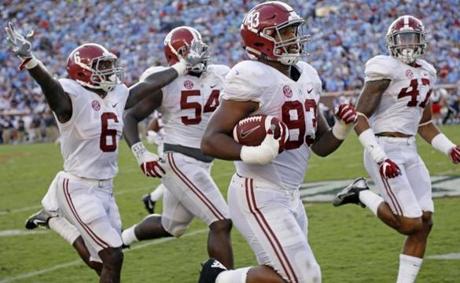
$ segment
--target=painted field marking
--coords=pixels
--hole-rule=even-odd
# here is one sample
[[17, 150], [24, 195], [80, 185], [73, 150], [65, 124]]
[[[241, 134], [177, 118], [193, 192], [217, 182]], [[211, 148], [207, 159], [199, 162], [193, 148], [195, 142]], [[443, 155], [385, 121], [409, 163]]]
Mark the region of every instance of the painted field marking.
[[435, 255], [427, 256], [426, 259], [443, 260], [460, 260], [460, 253], [449, 253], [447, 254]]

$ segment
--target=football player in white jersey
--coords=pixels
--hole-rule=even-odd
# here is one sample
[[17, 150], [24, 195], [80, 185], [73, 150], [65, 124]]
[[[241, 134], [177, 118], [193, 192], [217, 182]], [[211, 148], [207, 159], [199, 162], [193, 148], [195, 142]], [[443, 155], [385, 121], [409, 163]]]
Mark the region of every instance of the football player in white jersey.
[[[118, 143], [123, 127], [123, 111], [131, 107], [155, 90], [165, 85], [187, 70], [192, 65], [201, 60], [196, 52], [189, 52], [186, 59], [182, 58], [172, 67], [151, 75], [148, 79], [129, 88], [121, 82], [122, 69], [117, 64], [118, 58], [100, 45], [92, 43], [84, 44], [72, 51], [67, 60], [67, 71], [69, 78], [55, 79], [32, 53], [30, 39], [33, 33], [24, 36], [16, 30], [11, 22], [6, 26], [7, 39], [13, 53], [22, 60], [20, 69], [25, 68], [40, 86], [57, 121], [61, 136], [61, 151], [64, 161], [64, 170], [57, 174], [42, 202], [45, 210], [65, 219], [74, 226], [83, 239], [92, 261], [101, 262], [100, 282], [119, 282], [123, 256], [121, 249], [121, 222], [117, 206], [112, 193], [112, 181], [117, 172]], [[49, 222], [58, 225], [51, 227], [65, 233], [69, 225], [59, 226], [63, 221]], [[66, 240], [75, 239], [75, 231]]]
[[424, 54], [427, 44], [425, 40], [425, 30], [421, 21], [413, 16], [405, 15], [395, 20], [388, 29], [386, 40], [390, 55], [380, 55], [370, 59], [366, 64], [365, 73], [365, 84], [357, 104], [358, 118], [355, 130], [364, 148], [364, 164], [368, 173], [376, 185], [382, 197], [368, 190], [366, 184], [360, 180], [340, 192], [334, 201], [335, 205], [354, 203], [366, 206], [387, 225], [406, 236], [399, 265], [398, 283], [409, 283], [414, 282], [421, 265], [430, 231], [433, 224], [432, 217], [434, 210], [429, 172], [417, 152], [415, 137], [417, 133], [436, 149], [450, 157], [453, 163], [460, 163], [460, 148], [450, 141], [432, 122], [430, 95], [436, 80], [436, 72], [433, 66], [420, 58]]
[[[307, 218], [299, 193], [299, 186], [303, 182], [311, 150], [319, 156], [326, 156], [337, 149], [351, 130], [357, 114], [351, 105], [339, 105], [338, 119], [331, 131], [318, 108], [319, 99], [322, 88], [321, 81], [314, 67], [298, 59], [302, 54], [302, 48], [307, 38], [301, 31], [305, 21], [288, 5], [279, 1], [270, 1], [255, 6], [245, 17], [241, 26], [241, 34], [245, 49], [252, 60], [243, 61], [234, 66], [226, 77], [221, 104], [214, 114], [203, 137], [201, 147], [204, 153], [224, 160], [235, 160], [236, 171], [229, 186], [228, 201], [231, 219], [253, 250], [257, 258], [259, 266], [227, 270], [215, 259], [209, 259], [203, 266], [199, 283], [290, 282], [321, 282], [321, 272], [307, 239]], [[289, 129], [289, 138], [282, 153], [278, 154], [279, 143], [270, 132], [259, 146], [243, 146], [235, 142], [232, 136], [233, 128], [242, 118], [258, 114], [272, 115], [283, 121]]]
[[[219, 96], [223, 85], [224, 77], [230, 69], [223, 65], [208, 65], [206, 58], [187, 73], [143, 100], [125, 114], [125, 137], [145, 175], [152, 177], [162, 177], [162, 183], [165, 187], [163, 202], [163, 211], [161, 215], [150, 215], [141, 222], [123, 231], [122, 235], [123, 241], [127, 246], [136, 241], [165, 237], [179, 237], [184, 233], [194, 217], [198, 217], [209, 226], [208, 247], [209, 256], [217, 258], [227, 267], [233, 268], [233, 259], [230, 236], [231, 224], [227, 205], [210, 173], [213, 158], [202, 153], [200, 149], [200, 141], [210, 117], [219, 104]], [[146, 150], [139, 138], [137, 124], [151, 114], [156, 109], [160, 110], [164, 124], [164, 152], [160, 167], [148, 165], [158, 159]], [[167, 61], [171, 65], [177, 64], [178, 54], [188, 54], [190, 46], [202, 46], [202, 54], [207, 54], [207, 46], [203, 43], [199, 32], [191, 27], [183, 26], [174, 29], [165, 37], [164, 48]], [[154, 67], [146, 70], [142, 76], [140, 81], [149, 80], [148, 76], [164, 69], [163, 67]]]

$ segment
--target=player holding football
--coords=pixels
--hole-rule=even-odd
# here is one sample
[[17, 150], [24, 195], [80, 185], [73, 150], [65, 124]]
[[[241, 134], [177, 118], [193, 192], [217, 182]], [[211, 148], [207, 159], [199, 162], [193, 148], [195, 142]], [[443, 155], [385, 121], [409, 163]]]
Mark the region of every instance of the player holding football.
[[201, 60], [197, 53], [191, 52], [172, 67], [150, 76], [145, 82], [141, 82], [128, 89], [121, 81], [122, 70], [118, 65], [118, 58], [100, 45], [92, 43], [84, 44], [72, 51], [67, 60], [67, 71], [69, 78], [56, 80], [32, 53], [30, 39], [34, 33], [30, 33], [25, 37], [19, 33], [10, 22], [6, 28], [8, 42], [13, 53], [22, 60], [20, 69], [25, 68], [40, 86], [57, 121], [61, 136], [61, 151], [64, 161], [64, 170], [57, 174], [42, 202], [44, 209], [56, 217], [64, 217], [68, 222], [75, 226], [76, 230], [68, 231], [63, 221], [52, 221], [52, 229], [59, 230], [59, 234], [73, 233], [64, 238], [70, 241], [76, 238], [76, 232], [80, 234], [90, 255], [91, 261], [102, 262], [100, 273], [100, 282], [119, 282], [123, 256], [121, 249], [121, 221], [112, 191], [113, 178], [117, 172], [118, 142], [121, 135], [123, 124], [122, 116], [124, 110], [130, 108], [153, 91], [165, 85], [186, 71], [188, 67]]
[[357, 181], [338, 194], [333, 202], [336, 206], [348, 203], [365, 205], [382, 221], [406, 237], [399, 263], [398, 283], [410, 283], [414, 282], [421, 266], [429, 234], [433, 225], [432, 214], [434, 210], [429, 172], [417, 152], [415, 136], [418, 132], [420, 136], [435, 148], [448, 156], [457, 165], [460, 161], [460, 148], [451, 142], [445, 135], [440, 132], [432, 122], [430, 95], [436, 80], [436, 72], [433, 66], [420, 58], [424, 54], [427, 44], [425, 40], [425, 30], [421, 21], [413, 16], [406, 15], [400, 17], [392, 23], [387, 32], [386, 40], [390, 56], [380, 55], [371, 59], [366, 63], [365, 74], [365, 84], [357, 104], [358, 118], [355, 130], [364, 148], [364, 164], [368, 173], [376, 185], [382, 197], [368, 190], [364, 180]]
[[[228, 200], [231, 218], [237, 228], [246, 239], [256, 255], [259, 266], [227, 270], [215, 259], [209, 259], [203, 266], [199, 283], [288, 282], [321, 282], [321, 272], [307, 239], [307, 218], [299, 193], [299, 186], [303, 182], [311, 150], [318, 155], [326, 156], [337, 149], [351, 130], [357, 115], [351, 105], [340, 105], [338, 113], [339, 119], [331, 130], [317, 107], [322, 89], [321, 81], [316, 71], [311, 65], [299, 60], [307, 37], [301, 33], [305, 21], [288, 5], [277, 0], [257, 5], [247, 13], [241, 26], [241, 34], [245, 48], [252, 60], [243, 61], [234, 66], [226, 77], [221, 104], [208, 124], [201, 146], [204, 153], [221, 159], [235, 160], [236, 172], [229, 187]], [[274, 116], [283, 121], [289, 129], [289, 138], [282, 153], [278, 154], [279, 143], [272, 133], [268, 133], [260, 146], [243, 146], [235, 142], [232, 137], [233, 128], [242, 119], [255, 114], [262, 114]]]
[[[172, 236], [179, 237], [184, 233], [194, 217], [198, 217], [209, 226], [208, 247], [209, 256], [217, 258], [227, 267], [233, 267], [233, 258], [230, 237], [231, 223], [226, 203], [210, 174], [213, 158], [202, 153], [200, 149], [201, 138], [211, 115], [218, 106], [220, 91], [223, 86], [224, 77], [230, 69], [223, 65], [207, 65], [207, 59], [203, 55], [204, 60], [192, 67], [190, 71], [143, 100], [125, 114], [125, 137], [145, 175], [151, 177], [162, 177], [162, 183], [165, 187], [162, 214], [149, 216], [140, 223], [122, 231], [123, 242], [128, 245], [136, 241]], [[174, 29], [166, 36], [164, 44], [166, 59], [170, 65], [176, 64], [179, 55], [188, 54], [190, 46], [201, 46], [203, 54], [208, 54], [207, 47], [203, 42], [198, 31], [190, 27], [182, 26]], [[160, 110], [164, 124], [164, 154], [160, 163], [144, 146], [140, 140], [137, 124], [151, 114], [156, 109]], [[148, 76], [164, 69], [163, 67], [154, 67], [146, 70], [140, 81], [149, 80]]]

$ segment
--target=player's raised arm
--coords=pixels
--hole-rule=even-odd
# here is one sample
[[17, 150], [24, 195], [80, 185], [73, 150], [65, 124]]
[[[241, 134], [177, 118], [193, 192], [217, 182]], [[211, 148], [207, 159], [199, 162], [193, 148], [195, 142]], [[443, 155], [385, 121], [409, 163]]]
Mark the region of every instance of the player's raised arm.
[[191, 45], [187, 53], [183, 56], [176, 54], [179, 59], [179, 61], [170, 67], [163, 70], [152, 73], [148, 75], [142, 80], [129, 88], [130, 94], [126, 104], [125, 109], [129, 109], [148, 95], [156, 92], [170, 83], [179, 76], [184, 74], [208, 57], [207, 47], [205, 44], [195, 40]]
[[460, 146], [455, 144], [448, 138], [433, 124], [432, 120], [431, 103], [430, 103], [425, 107], [422, 118], [419, 125], [418, 133], [424, 140], [430, 144], [436, 149], [441, 152], [450, 157], [451, 161], [455, 164], [460, 164]]
[[62, 124], [70, 119], [72, 112], [72, 106], [70, 98], [64, 91], [60, 83], [51, 75], [43, 64], [32, 53], [32, 45], [30, 41], [33, 35], [33, 32], [29, 32], [25, 37], [17, 31], [12, 22], [9, 22], [5, 30], [7, 34], [7, 41], [13, 53], [23, 61], [20, 66], [20, 70], [27, 69], [36, 82], [39, 84], [44, 94], [51, 109], [57, 116], [57, 117]]

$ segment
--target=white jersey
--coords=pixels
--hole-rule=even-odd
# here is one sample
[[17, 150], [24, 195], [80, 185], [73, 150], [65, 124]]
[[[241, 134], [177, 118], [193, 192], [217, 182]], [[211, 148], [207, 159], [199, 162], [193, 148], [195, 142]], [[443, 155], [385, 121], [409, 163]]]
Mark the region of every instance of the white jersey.
[[423, 113], [424, 108], [429, 102], [431, 91], [436, 81], [436, 71], [432, 65], [423, 60], [416, 60], [416, 67], [405, 64], [398, 60], [390, 56], [380, 55], [370, 59], [366, 64], [365, 71], [365, 81], [371, 81], [387, 79], [391, 80], [390, 84], [383, 94], [379, 105], [370, 119], [371, 126], [375, 133], [388, 132], [399, 132], [408, 135], [416, 135], [419, 123]]
[[289, 129], [289, 139], [286, 145], [286, 150], [281, 153], [269, 165], [259, 165], [249, 164], [239, 161], [235, 162], [237, 171], [239, 175], [267, 181], [288, 190], [296, 190], [302, 182], [307, 168], [310, 151], [307, 142], [314, 140], [317, 126], [317, 107], [322, 87], [321, 81], [315, 69], [305, 62], [300, 62], [295, 66], [301, 74], [297, 81], [292, 80], [273, 67], [257, 61], [243, 61], [234, 66], [227, 76], [222, 98], [228, 100], [259, 102], [259, 109], [252, 114], [262, 114], [274, 116], [285, 122]]
[[60, 132], [61, 151], [64, 161], [64, 171], [79, 177], [93, 179], [110, 179], [114, 177], [118, 170], [118, 146], [119, 140], [122, 134], [123, 122], [123, 113], [129, 93], [128, 88], [123, 84], [117, 85], [115, 89], [107, 94], [104, 99], [95, 93], [84, 88], [74, 80], [66, 79], [59, 79], [60, 82], [65, 92], [69, 94], [72, 102], [72, 116], [70, 120], [65, 123], [60, 123], [56, 118]]
[[[220, 92], [223, 87], [224, 78], [230, 69], [224, 65], [209, 65], [206, 71], [199, 77], [188, 75], [184, 75], [177, 78], [173, 82], [162, 88], [163, 97], [161, 106], [158, 111], [162, 113], [164, 136], [164, 143], [184, 146], [199, 149], [202, 137], [208, 122], [212, 114], [219, 104], [219, 100]], [[151, 74], [166, 69], [163, 67], [153, 67], [146, 70], [141, 77], [141, 81]]]

